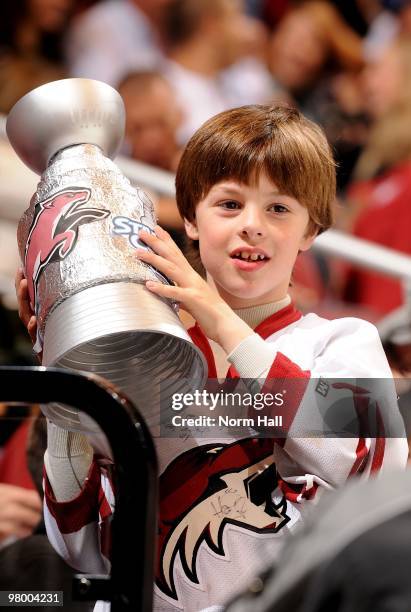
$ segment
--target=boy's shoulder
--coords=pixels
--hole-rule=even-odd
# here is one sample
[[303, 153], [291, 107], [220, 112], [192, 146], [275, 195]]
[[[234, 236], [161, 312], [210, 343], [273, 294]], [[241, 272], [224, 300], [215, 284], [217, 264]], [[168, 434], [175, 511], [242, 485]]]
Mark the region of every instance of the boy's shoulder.
[[326, 375], [357, 377], [391, 377], [390, 371], [377, 329], [372, 323], [355, 317], [349, 317], [329, 320], [310, 312], [288, 326], [268, 336], [266, 341], [275, 345], [276, 350], [284, 354], [293, 362], [297, 363], [302, 369]]
[[320, 316], [315, 313], [308, 313], [302, 315], [298, 320], [280, 330], [279, 334], [298, 332], [303, 330], [308, 333], [311, 331], [316, 334], [323, 333], [331, 336], [336, 334], [341, 335], [349, 335], [360, 332], [378, 338], [378, 331], [375, 325], [366, 320], [355, 317], [347, 317], [330, 319]]

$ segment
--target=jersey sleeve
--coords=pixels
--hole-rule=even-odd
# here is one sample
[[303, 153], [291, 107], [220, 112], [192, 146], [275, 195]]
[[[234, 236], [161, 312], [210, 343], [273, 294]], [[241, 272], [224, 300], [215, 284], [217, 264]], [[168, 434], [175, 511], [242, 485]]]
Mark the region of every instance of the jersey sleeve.
[[259, 387], [262, 393], [283, 392], [284, 405], [281, 411], [285, 436], [276, 439], [274, 456], [285, 494], [292, 502], [313, 497], [319, 487], [332, 488], [343, 485], [349, 476], [358, 475], [365, 477], [383, 470], [404, 467], [407, 459], [407, 446], [401, 417], [398, 408], [394, 382], [376, 328], [367, 322], [356, 319], [341, 319], [329, 322], [310, 314], [302, 324], [297, 324], [288, 334], [274, 334], [264, 341], [255, 334], [247, 338], [230, 354], [229, 359], [240, 377], [259, 377]]
[[99, 459], [95, 458], [80, 493], [75, 498], [61, 503], [56, 500], [45, 470], [44, 472], [44, 511], [45, 523], [48, 537], [53, 547], [58, 553], [69, 565], [82, 572], [103, 574], [108, 572], [110, 565], [109, 560], [110, 552], [109, 531], [108, 527], [109, 519], [114, 510], [114, 498], [110, 476], [106, 470], [100, 466]]

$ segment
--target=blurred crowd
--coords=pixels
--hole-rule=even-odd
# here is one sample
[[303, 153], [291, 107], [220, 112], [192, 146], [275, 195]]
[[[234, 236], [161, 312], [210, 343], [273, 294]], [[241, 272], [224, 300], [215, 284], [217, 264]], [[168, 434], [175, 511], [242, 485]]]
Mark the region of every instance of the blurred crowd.
[[[184, 144], [207, 118], [230, 107], [271, 102], [293, 105], [322, 125], [335, 151], [338, 179], [337, 228], [411, 256], [411, 0], [65, 0], [8, 0], [0, 5], [0, 113], [7, 114], [15, 102], [29, 90], [48, 81], [71, 76], [103, 80], [118, 89], [126, 106], [126, 136], [123, 153], [143, 162], [174, 173]], [[299, 307], [328, 317], [354, 315], [378, 322], [404, 304], [404, 289], [397, 280], [316, 254], [302, 254], [296, 266], [291, 291]], [[39, 496], [34, 485], [25, 499], [13, 489], [6, 476], [0, 475], [0, 494], [9, 498], [13, 516], [4, 522], [0, 509], [0, 540], [31, 532], [40, 518]], [[2, 308], [0, 363], [32, 363], [29, 350], [22, 340], [25, 332], [17, 326], [17, 317]], [[411, 370], [411, 319], [406, 319], [384, 340], [394, 373], [405, 378]], [[183, 227], [173, 200], [152, 194], [159, 222], [183, 245]], [[0, 442], [6, 449], [13, 437], [12, 427]], [[12, 422], [17, 410], [4, 407], [0, 409]]]
[[[411, 112], [411, 3], [406, 0], [352, 0], [348, 1], [298, 0], [17, 0], [2, 4], [0, 27], [0, 112], [5, 114], [24, 93], [44, 82], [70, 76], [100, 79], [117, 88], [123, 97], [127, 115], [126, 138], [122, 152], [135, 159], [171, 172], [175, 171], [182, 148], [195, 130], [209, 117], [225, 109], [246, 104], [271, 102], [295, 105], [324, 128], [336, 154], [339, 189], [336, 226], [358, 236], [410, 254], [411, 209], [408, 204], [408, 191], [411, 187], [411, 140], [408, 129]], [[376, 322], [403, 304], [405, 295], [399, 281], [310, 254], [302, 256], [296, 267], [292, 291], [300, 306], [332, 317], [354, 313]], [[182, 224], [173, 200], [152, 194], [160, 223], [171, 230], [181, 246]], [[408, 370], [411, 360], [408, 351], [402, 351], [399, 369]]]

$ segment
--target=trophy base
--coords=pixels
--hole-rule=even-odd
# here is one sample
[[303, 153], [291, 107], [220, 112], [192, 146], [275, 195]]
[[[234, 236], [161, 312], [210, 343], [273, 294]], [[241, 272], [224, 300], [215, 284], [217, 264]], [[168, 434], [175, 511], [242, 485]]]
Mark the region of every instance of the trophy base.
[[[190, 393], [204, 387], [208, 367], [202, 354], [193, 343], [172, 308], [160, 298], [152, 294], [141, 284], [129, 282], [112, 282], [85, 289], [62, 302], [50, 315], [47, 320], [44, 340], [43, 365], [67, 368], [99, 375], [114, 384], [131, 399], [145, 419], [149, 427], [155, 432], [160, 423], [160, 404], [170, 399], [173, 393]], [[70, 406], [59, 404], [49, 404], [42, 407], [43, 412], [57, 425], [68, 430], [91, 434], [101, 432], [94, 420]]]

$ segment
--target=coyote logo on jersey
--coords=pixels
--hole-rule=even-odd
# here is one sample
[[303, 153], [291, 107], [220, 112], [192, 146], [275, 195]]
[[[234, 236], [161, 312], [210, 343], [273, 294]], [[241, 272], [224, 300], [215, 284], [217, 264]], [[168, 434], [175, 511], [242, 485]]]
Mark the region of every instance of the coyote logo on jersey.
[[90, 199], [91, 191], [86, 188], [72, 187], [59, 192], [48, 199], [36, 205], [35, 212], [28, 236], [25, 252], [25, 272], [28, 283], [29, 295], [32, 307], [36, 309], [37, 288], [40, 276], [48, 263], [64, 259], [74, 249], [78, 236], [78, 229], [80, 225], [105, 218], [110, 214], [109, 210], [87, 207], [83, 207]]
[[277, 487], [276, 469], [273, 460], [273, 441], [268, 439], [247, 439], [228, 445], [211, 444], [193, 448], [178, 457], [169, 465], [160, 478], [160, 507], [158, 563], [156, 577], [157, 586], [170, 597], [178, 599], [173, 577], [174, 563], [178, 553], [186, 576], [193, 582], [199, 584], [196, 563], [200, 545], [204, 542], [217, 554], [224, 556], [223, 531], [229, 523], [257, 533], [276, 533], [290, 520], [286, 513], [286, 501], [283, 497], [278, 505], [273, 503], [272, 493]]

